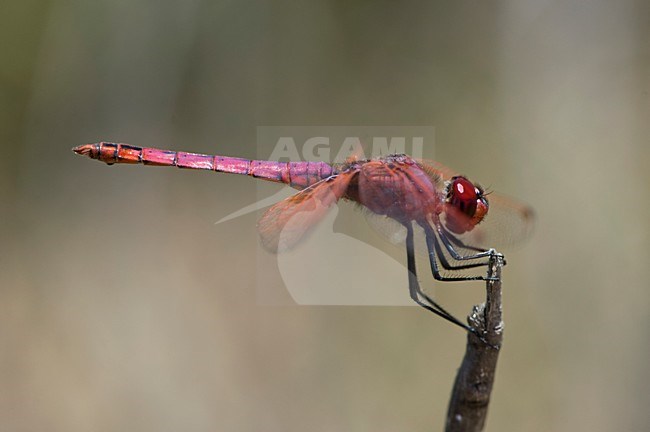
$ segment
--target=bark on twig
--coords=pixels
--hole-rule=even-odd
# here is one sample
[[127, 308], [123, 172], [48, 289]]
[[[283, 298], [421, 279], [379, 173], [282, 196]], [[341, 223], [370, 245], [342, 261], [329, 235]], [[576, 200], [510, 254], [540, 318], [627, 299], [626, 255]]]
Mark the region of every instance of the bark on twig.
[[486, 281], [487, 296], [485, 304], [474, 306], [472, 313], [468, 318], [470, 325], [482, 335], [484, 340], [469, 332], [465, 355], [455, 381], [447, 415], [446, 432], [460, 432], [479, 431], [483, 430], [494, 380], [497, 361], [502, 341], [503, 330], [501, 294], [501, 269], [503, 265], [503, 256], [495, 255], [490, 258], [488, 273], [488, 277], [498, 279]]

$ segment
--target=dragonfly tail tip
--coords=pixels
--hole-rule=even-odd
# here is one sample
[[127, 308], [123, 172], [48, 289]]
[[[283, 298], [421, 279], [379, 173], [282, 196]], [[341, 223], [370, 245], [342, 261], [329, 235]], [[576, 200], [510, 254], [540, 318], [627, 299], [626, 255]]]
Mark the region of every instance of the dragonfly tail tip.
[[90, 155], [92, 150], [93, 144], [83, 144], [85, 145], [80, 145], [73, 148], [72, 149], [73, 152], [80, 155], [86, 155], [84, 156]]

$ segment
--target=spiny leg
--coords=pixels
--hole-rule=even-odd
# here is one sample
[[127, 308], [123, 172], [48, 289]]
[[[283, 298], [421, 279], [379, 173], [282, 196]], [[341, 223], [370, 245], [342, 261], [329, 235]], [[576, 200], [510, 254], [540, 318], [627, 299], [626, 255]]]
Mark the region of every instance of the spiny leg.
[[[429, 259], [432, 272], [435, 279], [441, 281], [463, 281], [482, 280], [486, 280], [486, 278], [482, 276], [466, 276], [448, 277], [441, 275], [438, 267], [436, 249], [435, 245], [437, 240], [434, 232], [430, 227], [425, 227], [426, 240], [427, 244]], [[487, 265], [488, 264], [481, 262], [477, 266]]]
[[476, 263], [458, 265], [450, 264], [438, 240], [432, 232], [436, 254], [440, 263], [445, 270], [451, 270], [451, 271], [468, 269], [473, 268], [480, 267], [488, 265], [488, 261]]
[[488, 249], [478, 247], [465, 244], [459, 239], [452, 234], [446, 229], [444, 227], [440, 226], [438, 230], [441, 234], [446, 236], [450, 241], [452, 243], [458, 247], [478, 252], [487, 252]]
[[[436, 228], [440, 239], [453, 258], [459, 261], [466, 260], [470, 260], [488, 257], [496, 253], [494, 249], [483, 250], [482, 252], [478, 252], [472, 255], [460, 255], [454, 248], [450, 239], [452, 238], [462, 245], [461, 241], [457, 239], [447, 231], [438, 224], [436, 224]], [[471, 247], [467, 247], [467, 249], [473, 250], [478, 248]]]
[[[407, 255], [407, 262], [409, 282], [409, 292], [411, 297], [417, 304], [433, 313], [454, 324], [459, 326], [468, 331], [476, 334], [476, 331], [453, 316], [427, 295], [421, 291], [417, 278], [414, 249], [413, 230], [411, 223], [406, 225], [407, 231], [406, 243]], [[429, 304], [424, 303], [419, 296], [422, 296]]]
[[[439, 225], [438, 230], [439, 234], [452, 243], [458, 247], [479, 252], [484, 252], [488, 253], [491, 251], [497, 252], [493, 249], [489, 249], [481, 248], [469, 245], [466, 244], [456, 237], [443, 227]], [[504, 267], [507, 264], [504, 258], [503, 263]]]

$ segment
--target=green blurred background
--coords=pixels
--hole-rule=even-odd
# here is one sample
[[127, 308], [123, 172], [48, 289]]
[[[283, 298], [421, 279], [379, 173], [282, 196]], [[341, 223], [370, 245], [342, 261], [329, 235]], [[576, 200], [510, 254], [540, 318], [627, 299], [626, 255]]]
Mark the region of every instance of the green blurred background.
[[[437, 159], [497, 189], [533, 204], [538, 216], [535, 235], [524, 248], [508, 254], [504, 288], [506, 334], [488, 419], [488, 431], [650, 431], [649, 207], [650, 117], [650, 7], [647, 1], [360, 2], [330, 1], [279, 2], [7, 0], [0, 4], [0, 431], [262, 431], [408, 431], [442, 429], [452, 382], [464, 350], [465, 336], [457, 329], [415, 307], [332, 307], [258, 306], [255, 301], [258, 279], [282, 288], [274, 257], [259, 252], [255, 213], [215, 226], [213, 222], [257, 199], [255, 180], [210, 173], [99, 164], [72, 155], [71, 146], [102, 140], [245, 157], [257, 157], [256, 128], [261, 125], [435, 125]], [[439, 286], [435, 292], [442, 303], [462, 316], [483, 297], [481, 284]], [[349, 268], [332, 280], [382, 284], [380, 268]]]

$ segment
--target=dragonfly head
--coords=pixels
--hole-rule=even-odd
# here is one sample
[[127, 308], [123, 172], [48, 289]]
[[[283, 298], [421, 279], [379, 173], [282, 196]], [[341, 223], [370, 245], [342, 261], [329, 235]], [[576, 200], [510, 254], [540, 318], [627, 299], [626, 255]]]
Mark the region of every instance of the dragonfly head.
[[463, 176], [455, 176], [446, 184], [446, 196], [444, 204], [444, 208], [445, 218], [444, 223], [446, 228], [453, 233], [460, 234], [470, 231], [483, 220], [489, 210], [489, 205], [483, 189], [477, 184], [473, 183]]

